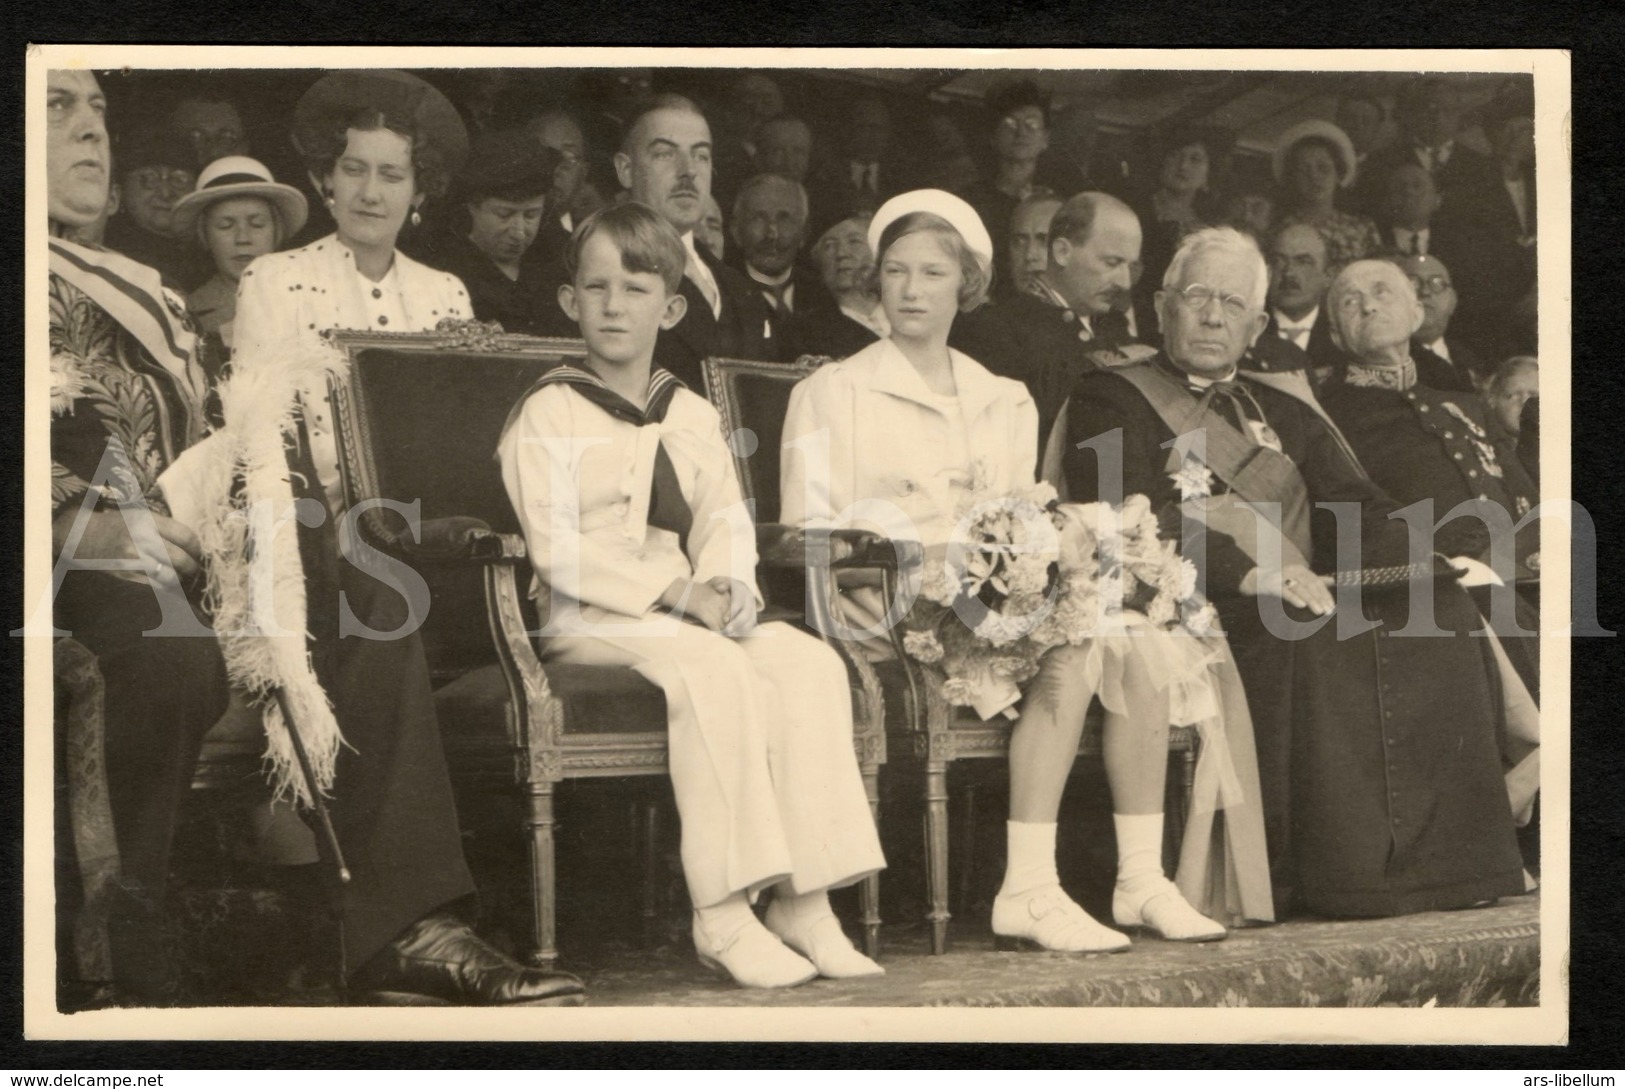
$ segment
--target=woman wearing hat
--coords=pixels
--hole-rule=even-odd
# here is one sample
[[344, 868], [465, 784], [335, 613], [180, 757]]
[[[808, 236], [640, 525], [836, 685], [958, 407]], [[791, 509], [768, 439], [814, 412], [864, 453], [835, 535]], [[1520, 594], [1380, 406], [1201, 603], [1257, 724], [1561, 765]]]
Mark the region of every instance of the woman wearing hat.
[[[1022, 382], [996, 376], [947, 344], [955, 315], [981, 304], [990, 280], [994, 246], [971, 206], [943, 190], [921, 190], [897, 196], [882, 206], [868, 228], [890, 335], [838, 363], [826, 365], [798, 385], [791, 397], [784, 432], [782, 518], [789, 523], [833, 524], [858, 504], [861, 524], [890, 536], [944, 548], [957, 521], [957, 507], [976, 479], [994, 495], [1013, 493], [1034, 483], [1038, 425], [1036, 405]], [[1088, 683], [1090, 647], [1064, 645], [1049, 651], [1029, 687], [1010, 744], [1011, 803], [1006, 874], [991, 920], [996, 937], [1064, 952], [1104, 952], [1128, 949], [1129, 938], [1095, 921], [1061, 889], [1054, 859], [1058, 808], [1095, 688]], [[1148, 926], [1171, 940], [1204, 941], [1225, 937], [1225, 928], [1193, 909], [1161, 868], [1162, 816], [1167, 754], [1167, 679], [1148, 675], [1142, 656], [1117, 649], [1110, 693], [1123, 695], [1108, 711], [1105, 746], [1118, 833], [1119, 867], [1113, 910], [1119, 924]], [[850, 626], [880, 633], [887, 608], [875, 586], [843, 586], [842, 609]]]
[[296, 188], [276, 182], [265, 165], [246, 156], [227, 156], [211, 162], [200, 174], [197, 188], [176, 205], [174, 212], [177, 233], [194, 236], [212, 261], [215, 274], [187, 297], [188, 310], [201, 333], [217, 335], [227, 348], [231, 348], [238, 282], [252, 260], [273, 251], [302, 228], [307, 218], [307, 201]]
[[[396, 249], [397, 239], [409, 219], [418, 224], [425, 200], [443, 195], [469, 150], [466, 130], [451, 103], [429, 84], [404, 72], [367, 70], [330, 73], [310, 89], [296, 106], [294, 140], [336, 226], [335, 233], [297, 250], [266, 255], [243, 272], [238, 291], [233, 364], [236, 370], [288, 361], [308, 350], [323, 348], [323, 333], [337, 329], [402, 332], [433, 330], [442, 319], [473, 319], [468, 292], [456, 276], [421, 265]], [[313, 375], [304, 403], [312, 457], [332, 508], [337, 511], [341, 492], [325, 374]]]
[[[467, 137], [451, 103], [424, 81], [402, 72], [333, 72], [317, 82], [296, 106], [296, 138], [337, 232], [298, 250], [262, 255], [243, 272], [238, 291], [232, 375], [220, 388], [225, 424], [198, 451], [182, 483], [207, 554], [209, 587], [228, 673], [240, 687], [277, 698], [261, 701], [273, 778], [302, 801], [329, 791], [332, 823], [351, 875], [338, 897], [349, 986], [389, 1002], [429, 999], [460, 1004], [580, 1004], [580, 982], [563, 974], [522, 967], [483, 942], [458, 915], [474, 888], [463, 854], [423, 648], [406, 599], [339, 554], [338, 518], [343, 512], [327, 380], [346, 363], [321, 337], [327, 330], [422, 331], [447, 318], [470, 318], [467, 294], [457, 279], [398, 254], [395, 239], [426, 198], [441, 194], [466, 153]], [[254, 513], [288, 510], [302, 508], [293, 531], [255, 529]], [[296, 754], [286, 715], [292, 713], [302, 746]], [[268, 597], [274, 624], [262, 623]]]
[[1142, 270], [1133, 293], [1140, 338], [1149, 343], [1157, 343], [1156, 313], [1153, 296], [1161, 283], [1162, 275], [1182, 239], [1188, 234], [1209, 224], [1211, 217], [1207, 203], [1212, 181], [1228, 143], [1221, 133], [1209, 130], [1187, 130], [1173, 133], [1160, 142], [1155, 185], [1136, 209], [1143, 229]]
[[105, 230], [105, 246], [159, 272], [166, 287], [183, 294], [208, 275], [204, 263], [187, 235], [177, 231], [174, 213], [179, 201], [192, 190], [197, 179], [194, 153], [190, 145], [157, 128], [136, 130], [116, 148], [114, 159], [121, 185], [119, 212], [111, 217]]
[[1276, 143], [1273, 159], [1274, 178], [1281, 187], [1283, 212], [1276, 224], [1277, 228], [1300, 223], [1316, 227], [1326, 239], [1329, 259], [1336, 266], [1372, 255], [1382, 248], [1381, 235], [1372, 219], [1339, 211], [1336, 206], [1337, 193], [1354, 185], [1358, 161], [1352, 143], [1342, 130], [1328, 121], [1309, 120], [1289, 128]]
[[468, 290], [476, 320], [500, 323], [506, 332], [534, 335], [572, 337], [580, 334], [556, 302], [563, 277], [562, 263], [533, 247], [549, 214], [549, 196], [560, 156], [523, 129], [481, 134], [456, 185], [457, 205], [424, 260], [457, 276]]

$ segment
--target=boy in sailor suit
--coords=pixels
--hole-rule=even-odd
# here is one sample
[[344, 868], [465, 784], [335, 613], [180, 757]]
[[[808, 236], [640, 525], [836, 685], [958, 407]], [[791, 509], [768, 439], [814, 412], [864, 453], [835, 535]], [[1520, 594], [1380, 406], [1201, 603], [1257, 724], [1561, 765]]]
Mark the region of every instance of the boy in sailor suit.
[[[580, 326], [589, 353], [585, 367], [562, 366], [546, 374], [514, 411], [499, 448], [506, 489], [522, 521], [538, 584], [549, 595], [543, 657], [566, 662], [628, 665], [663, 689], [668, 706], [670, 767], [682, 826], [681, 857], [694, 910], [693, 935], [700, 959], [748, 986], [791, 986], [813, 978], [873, 975], [883, 970], [853, 947], [828, 907], [827, 889], [856, 883], [885, 865], [853, 752], [850, 696], [844, 663], [820, 641], [781, 623], [758, 625], [754, 534], [715, 409], [652, 361], [657, 333], [680, 322], [687, 304], [678, 292], [686, 255], [677, 233], [651, 209], [631, 202], [606, 209], [581, 224], [566, 249], [561, 307]], [[749, 906], [757, 892], [774, 888], [764, 927]]]

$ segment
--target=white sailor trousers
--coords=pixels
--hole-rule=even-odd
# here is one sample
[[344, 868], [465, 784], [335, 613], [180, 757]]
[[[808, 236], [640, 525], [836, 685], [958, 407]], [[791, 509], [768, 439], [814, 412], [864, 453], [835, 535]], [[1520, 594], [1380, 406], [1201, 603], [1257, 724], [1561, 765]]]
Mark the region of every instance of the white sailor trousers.
[[547, 658], [576, 664], [627, 665], [663, 690], [668, 708], [669, 766], [681, 823], [681, 859], [694, 906], [709, 907], [740, 891], [750, 895], [787, 879], [796, 894], [849, 885], [883, 868], [884, 862], [854, 751], [850, 687], [845, 666], [835, 652], [818, 639], [783, 623], [763, 624], [739, 640], [664, 615], [633, 619], [609, 618], [587, 633], [554, 636], [545, 641]]

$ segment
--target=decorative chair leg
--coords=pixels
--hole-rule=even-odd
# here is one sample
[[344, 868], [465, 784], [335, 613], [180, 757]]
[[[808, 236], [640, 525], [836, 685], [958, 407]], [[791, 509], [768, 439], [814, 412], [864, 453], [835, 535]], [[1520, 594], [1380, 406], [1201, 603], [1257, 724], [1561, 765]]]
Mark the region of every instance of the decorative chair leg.
[[1173, 829], [1174, 835], [1172, 849], [1176, 862], [1181, 852], [1186, 823], [1191, 812], [1194, 789], [1195, 770], [1198, 754], [1199, 739], [1193, 737], [1191, 745], [1181, 753], [1179, 802], [1180, 808], [1179, 818]]
[[872, 959], [878, 959], [880, 952], [880, 933], [881, 919], [879, 911], [880, 881], [878, 873], [865, 878], [859, 887], [859, 899], [862, 918], [864, 951]]
[[947, 778], [945, 761], [928, 761], [926, 776], [926, 806], [927, 874], [930, 909], [927, 916], [932, 928], [932, 949], [934, 956], [946, 953], [948, 924], [951, 916], [948, 906], [949, 896], [949, 840]]
[[[862, 883], [859, 892], [864, 938], [865, 953], [872, 959], [879, 958], [881, 917], [880, 912], [880, 874], [869, 875]], [[863, 781], [872, 817], [878, 829], [879, 811], [878, 767], [870, 766], [863, 770]]]
[[976, 847], [977, 809], [978, 785], [974, 782], [962, 784], [964, 799], [961, 810], [961, 838], [959, 842], [958, 857], [955, 861], [957, 880], [953, 907], [954, 913], [963, 914], [967, 912], [973, 877]]
[[657, 942], [656, 935], [659, 913], [661, 886], [659, 802], [651, 797], [639, 801], [639, 841], [642, 858], [643, 884], [641, 915], [642, 942], [645, 948], [652, 948]]
[[551, 968], [557, 960], [556, 935], [556, 868], [554, 838], [554, 784], [550, 782], [532, 782], [529, 789], [529, 813], [527, 824], [530, 835], [530, 841], [535, 948], [525, 952], [524, 961], [538, 967]]

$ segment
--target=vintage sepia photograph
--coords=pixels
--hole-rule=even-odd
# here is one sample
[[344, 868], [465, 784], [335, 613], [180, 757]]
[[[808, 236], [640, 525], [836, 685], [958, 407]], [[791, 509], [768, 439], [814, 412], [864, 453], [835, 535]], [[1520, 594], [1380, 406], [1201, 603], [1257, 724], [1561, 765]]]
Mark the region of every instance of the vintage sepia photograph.
[[26, 572], [25, 1031], [37, 1038], [1562, 1042], [1568, 1020], [1568, 637], [1587, 634], [1567, 551], [1585, 513], [1569, 502], [1569, 65], [1562, 52], [190, 47], [48, 45], [27, 56]]

